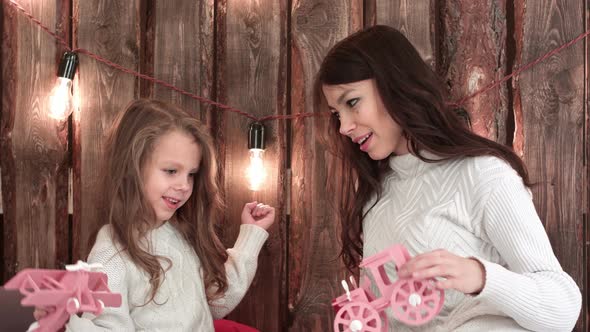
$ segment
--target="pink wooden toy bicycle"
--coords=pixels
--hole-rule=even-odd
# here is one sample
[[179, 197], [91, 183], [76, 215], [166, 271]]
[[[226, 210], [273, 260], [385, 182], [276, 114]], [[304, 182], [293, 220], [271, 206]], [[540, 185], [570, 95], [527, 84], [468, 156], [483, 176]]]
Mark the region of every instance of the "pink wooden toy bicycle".
[[55, 307], [55, 311], [51, 312], [46, 316], [31, 325], [28, 331], [50, 332], [57, 331], [63, 327], [71, 315], [83, 312], [88, 312], [98, 315], [102, 312], [105, 306], [114, 307], [119, 307], [122, 301], [121, 294], [111, 293], [107, 285], [107, 274], [90, 270], [103, 267], [99, 264], [88, 264], [79, 260], [76, 265], [67, 265], [65, 270], [33, 269], [23, 269], [3, 286], [7, 289], [17, 289], [25, 296], [20, 303], [24, 306], [47, 307]]
[[350, 290], [346, 281], [341, 281], [346, 293], [332, 300], [332, 305], [336, 313], [334, 321], [334, 331], [339, 332], [343, 331], [358, 332], [375, 332], [388, 331], [388, 321], [384, 310], [391, 306], [394, 317], [403, 323], [414, 326], [425, 324], [435, 317], [441, 311], [444, 301], [444, 291], [435, 287], [435, 279], [400, 278], [396, 282], [392, 283], [386, 273], [384, 265], [390, 261], [394, 262], [397, 270], [411, 258], [406, 248], [402, 245], [397, 244], [377, 254], [363, 260], [359, 266], [370, 272], [382, 296], [377, 299], [370, 289], [371, 281], [365, 273], [360, 289], [351, 275], [350, 279], [353, 290]]

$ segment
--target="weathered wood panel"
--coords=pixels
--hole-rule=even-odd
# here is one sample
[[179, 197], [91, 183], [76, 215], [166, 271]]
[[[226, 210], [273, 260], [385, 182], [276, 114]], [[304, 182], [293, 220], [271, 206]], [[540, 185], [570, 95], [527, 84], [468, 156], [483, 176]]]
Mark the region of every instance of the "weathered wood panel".
[[[441, 42], [439, 72], [450, 88], [450, 94], [453, 102], [459, 100], [500, 79], [507, 74], [506, 36], [507, 30], [506, 0], [469, 1], [455, 0], [445, 0], [440, 5], [440, 38]], [[502, 143], [507, 141], [506, 125], [509, 105], [507, 82], [499, 87], [472, 98], [463, 105], [470, 115], [472, 128], [477, 134]]]
[[[241, 209], [247, 201], [257, 200], [277, 207], [277, 221], [270, 230], [270, 237], [261, 252], [256, 277], [247, 295], [229, 318], [254, 326], [262, 331], [281, 331], [284, 323], [280, 303], [284, 278], [285, 232], [284, 189], [285, 137], [284, 122], [271, 121], [266, 123], [266, 150], [264, 156], [267, 174], [265, 186], [258, 193], [248, 190], [245, 172], [248, 162], [247, 136], [250, 120], [243, 116], [227, 112], [219, 112], [218, 117], [219, 128], [216, 137], [224, 167], [224, 186], [228, 208], [224, 226], [224, 244], [232, 247], [239, 230]], [[217, 31], [219, 101], [260, 117], [276, 114], [285, 114], [286, 96], [286, 23], [287, 1], [266, 0], [254, 1], [227, 0], [218, 2], [219, 25]]]
[[[331, 298], [342, 292], [339, 281], [343, 275], [338, 258], [338, 224], [328, 206], [337, 193], [325, 192], [326, 170], [339, 165], [316, 143], [312, 120], [269, 122], [266, 160], [269, 171], [268, 186], [256, 195], [248, 191], [242, 174], [247, 162], [246, 138], [249, 119], [212, 108], [165, 88], [120, 72], [80, 54], [81, 63], [76, 85], [82, 108], [73, 117], [73, 134], [64, 126], [55, 127], [45, 116], [46, 94], [50, 91], [62, 50], [52, 38], [5, 2], [0, 3], [2, 33], [1, 63], [0, 166], [2, 172], [1, 277], [7, 278], [26, 266], [59, 267], [69, 260], [66, 198], [68, 157], [67, 136], [74, 134], [72, 151], [75, 165], [74, 258], [84, 258], [89, 249], [87, 237], [100, 222], [96, 218], [96, 190], [104, 136], [115, 115], [133, 98], [140, 94], [174, 102], [194, 111], [210, 125], [219, 144], [228, 202], [224, 241], [230, 247], [237, 234], [242, 203], [255, 198], [278, 207], [277, 224], [271, 230], [271, 239], [262, 251], [257, 278], [247, 298], [230, 318], [256, 326], [263, 331], [330, 331], [332, 319]], [[113, 1], [75, 1], [72, 20], [69, 1], [17, 1], [61, 36], [67, 37], [73, 23], [75, 47], [86, 48], [128, 68], [138, 69], [202, 96], [216, 99], [217, 88], [222, 102], [259, 115], [310, 112], [312, 80], [324, 53], [337, 41], [363, 25], [386, 24], [402, 29], [426, 59], [446, 80], [454, 100], [460, 99], [572, 38], [589, 26], [585, 1], [467, 0], [426, 1], [394, 0], [305, 0], [259, 1], [217, 0], [164, 2], [155, 0]], [[534, 187], [535, 202], [561, 264], [584, 288], [584, 309], [576, 331], [588, 330], [588, 274], [590, 230], [582, 221], [588, 210], [588, 122], [583, 82], [587, 82], [588, 46], [580, 43], [524, 73], [520, 77], [466, 103], [476, 132], [501, 142], [511, 144], [524, 157], [538, 186]], [[217, 44], [213, 44], [213, 21], [217, 20]], [[289, 187], [285, 171], [291, 167], [293, 176]], [[290, 202], [291, 224], [287, 225], [286, 209]], [[291, 202], [286, 201], [287, 190], [291, 190]]]
[[[533, 181], [538, 182], [532, 189], [536, 208], [545, 225], [555, 252], [565, 271], [570, 274], [582, 289], [583, 285], [583, 237], [582, 232], [583, 215], [587, 210], [584, 194], [588, 184], [584, 180], [584, 103], [585, 51], [582, 43], [578, 43], [521, 74], [515, 84], [515, 94], [519, 96], [520, 102], [515, 112], [521, 115], [522, 123], [515, 124], [522, 137], [522, 152]], [[528, 63], [550, 50], [574, 38], [585, 30], [584, 3], [580, 1], [535, 1], [517, 0], [516, 29], [520, 31], [516, 40], [517, 57], [515, 67]], [[582, 331], [582, 319], [575, 330]]]
[[[156, 1], [154, 7], [150, 14], [153, 27], [147, 27], [153, 30], [154, 45], [153, 58], [153, 69], [154, 77], [169, 82], [175, 86], [207, 98], [212, 98], [214, 49], [213, 44], [213, 20], [214, 0], [192, 1], [176, 0], [172, 1]], [[157, 85], [154, 88], [153, 98], [161, 100], [170, 101], [192, 112], [205, 121], [210, 115], [211, 109], [206, 105], [202, 105], [196, 100], [183, 95], [168, 88]]]
[[434, 0], [423, 0], [419, 1], [409, 0], [372, 0], [376, 2], [374, 6], [375, 10], [372, 14], [374, 18], [368, 18], [370, 23], [372, 23], [391, 26], [401, 31], [412, 43], [416, 48], [422, 57], [422, 59], [434, 68], [436, 60], [435, 54], [434, 13]]
[[[35, 267], [56, 268], [68, 260], [67, 253], [59, 244], [68, 242], [67, 227], [67, 122], [54, 120], [48, 116], [48, 96], [55, 83], [58, 60], [64, 50], [57, 47], [55, 39], [33, 24], [6, 2], [2, 2], [3, 12], [2, 39], [2, 116], [1, 120], [0, 165], [2, 172], [3, 224], [4, 251], [3, 264], [4, 278], [9, 278], [24, 267]], [[48, 26], [54, 28], [61, 25], [60, 8], [55, 0], [38, 1], [18, 1], [24, 9], [32, 13]]]
[[[581, 331], [586, 331], [590, 330], [590, 221], [589, 217], [590, 201], [590, 167], [589, 163], [590, 153], [590, 113], [588, 109], [590, 93], [590, 74], [589, 70], [590, 66], [590, 44], [586, 38], [585, 44], [585, 75], [584, 79], [586, 88], [585, 92], [584, 101], [585, 135], [583, 139], [584, 158], [583, 163], [585, 167], [585, 178], [582, 182], [584, 189], [584, 194], [585, 210], [583, 223], [584, 229], [584, 259], [583, 263], [584, 279], [585, 280], [582, 291], [583, 305], [580, 319], [582, 323], [581, 326]], [[587, 31], [590, 27], [590, 8], [587, 3], [585, 7], [586, 14], [584, 23], [584, 30]]]
[[[87, 242], [91, 233], [104, 221], [98, 220], [97, 205], [99, 178], [99, 171], [105, 136], [116, 115], [123, 110], [128, 103], [139, 95], [135, 77], [118, 71], [82, 54], [80, 60], [78, 89], [80, 100], [80, 110], [74, 113], [73, 122], [74, 200], [73, 253], [74, 259], [85, 259], [92, 245]], [[138, 1], [121, 1], [109, 0], [87, 1], [74, 0], [74, 28], [73, 39], [76, 47], [85, 49], [127, 68], [137, 70], [139, 61], [139, 8]]]
[[[288, 279], [290, 320], [289, 331], [331, 331], [334, 314], [330, 304], [332, 299], [343, 292], [339, 281], [344, 277], [342, 265], [338, 256], [341, 248], [338, 240], [340, 232], [339, 223], [330, 207], [330, 201], [339, 193], [328, 193], [326, 189], [327, 173], [328, 167], [337, 167], [336, 161], [316, 140], [313, 130], [313, 119], [291, 121], [291, 167], [292, 171], [291, 194], [291, 220], [289, 230], [289, 272]], [[291, 110], [292, 114], [313, 112], [313, 81], [324, 55], [337, 42], [361, 27], [362, 17], [362, 1], [352, 0], [329, 1], [317, 0], [293, 0], [292, 19]]]

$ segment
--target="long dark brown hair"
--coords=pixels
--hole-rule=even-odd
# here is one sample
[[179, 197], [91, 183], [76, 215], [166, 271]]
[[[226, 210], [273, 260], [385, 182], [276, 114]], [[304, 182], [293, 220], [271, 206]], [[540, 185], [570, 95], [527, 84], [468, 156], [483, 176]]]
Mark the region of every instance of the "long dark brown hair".
[[[151, 290], [147, 303], [153, 300], [162, 282], [165, 271], [161, 261], [167, 261], [166, 269], [173, 263], [169, 259], [151, 254], [139, 243], [154, 226], [155, 213], [143, 193], [142, 172], [152, 153], [157, 139], [168, 133], [177, 130], [190, 135], [200, 147], [202, 155], [198, 171], [195, 175], [192, 194], [186, 203], [177, 210], [171, 222], [173, 226], [181, 232], [188, 243], [193, 247], [201, 262], [208, 302], [219, 297], [227, 290], [227, 280], [224, 264], [227, 258], [227, 254], [214, 229], [222, 214], [223, 202], [219, 183], [217, 159], [213, 142], [205, 127], [196, 118], [180, 108], [159, 101], [149, 100], [138, 100], [131, 103], [116, 121], [107, 141], [102, 178], [103, 184], [101, 194], [103, 219], [111, 225], [114, 239], [137, 266], [149, 274]], [[201, 271], [194, 271], [196, 279]]]
[[[435, 162], [421, 155], [419, 151], [428, 151], [446, 160], [456, 158], [487, 155], [499, 157], [509, 163], [519, 174], [526, 185], [530, 185], [527, 170], [521, 159], [509, 148], [473, 133], [447, 102], [445, 89], [436, 75], [402, 33], [391, 27], [378, 25], [357, 32], [340, 41], [328, 52], [321, 65], [314, 86], [314, 99], [316, 112], [328, 112], [327, 103], [321, 86], [345, 84], [374, 78], [379, 93], [388, 112], [401, 129], [408, 140], [408, 150], [425, 162]], [[352, 271], [357, 268], [362, 252], [362, 220], [371, 207], [365, 209], [371, 197], [381, 198], [381, 181], [390, 170], [387, 160], [373, 161], [349, 139], [339, 133], [339, 121], [334, 115], [325, 122], [326, 117], [320, 117], [315, 123], [322, 140], [343, 164], [343, 178], [351, 180], [337, 183], [341, 187], [342, 195], [336, 206], [341, 223], [342, 258], [347, 268]], [[334, 180], [327, 185], [336, 185]]]

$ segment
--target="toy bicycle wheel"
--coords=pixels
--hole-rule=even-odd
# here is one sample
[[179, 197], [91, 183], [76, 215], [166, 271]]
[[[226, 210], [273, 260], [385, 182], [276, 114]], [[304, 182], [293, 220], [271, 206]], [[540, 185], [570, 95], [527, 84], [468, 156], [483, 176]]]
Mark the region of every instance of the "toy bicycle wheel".
[[105, 305], [103, 301], [99, 299], [97, 300], [96, 301], [97, 307], [95, 315], [100, 315], [103, 311], [105, 307]]
[[77, 298], [72, 298], [74, 297], [70, 298], [69, 298], [66, 303], [66, 310], [70, 315], [73, 314], [77, 313], [80, 308], [80, 303]]
[[382, 332], [382, 324], [381, 317], [378, 312], [367, 303], [359, 302], [352, 302], [344, 305], [336, 314], [334, 322], [334, 330], [337, 332], [366, 332]]
[[420, 325], [429, 321], [437, 315], [442, 308], [444, 301], [444, 291], [435, 287], [436, 280], [432, 279], [421, 280], [409, 279], [400, 279], [394, 285], [390, 301], [394, 317], [405, 324], [412, 325]]

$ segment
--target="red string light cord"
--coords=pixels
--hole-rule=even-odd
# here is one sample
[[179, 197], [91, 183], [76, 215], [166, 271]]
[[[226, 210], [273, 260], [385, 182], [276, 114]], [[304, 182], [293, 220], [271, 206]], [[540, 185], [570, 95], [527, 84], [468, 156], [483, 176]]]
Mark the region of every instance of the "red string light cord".
[[[124, 67], [100, 56], [88, 50], [80, 48], [72, 49], [67, 42], [67, 41], [52, 31], [25, 9], [13, 0], [4, 0], [14, 7], [32, 22], [57, 40], [63, 47], [69, 51], [84, 54], [108, 66], [120, 71], [168, 88], [190, 98], [197, 100], [202, 103], [210, 105], [225, 111], [236, 113], [255, 121], [263, 122], [271, 120], [280, 120], [301, 119], [321, 115], [328, 115], [331, 113], [301, 113], [293, 115], [274, 115], [261, 117], [257, 117], [249, 113], [233, 107], [202, 97], [171, 84], [167, 82]], [[572, 40], [550, 51], [519, 68], [510, 74], [482, 88], [450, 105], [454, 107], [462, 107], [469, 100], [477, 96], [485, 93], [497, 87], [503, 83], [536, 65], [550, 57], [577, 43], [590, 35], [590, 30], [587, 30]]]

